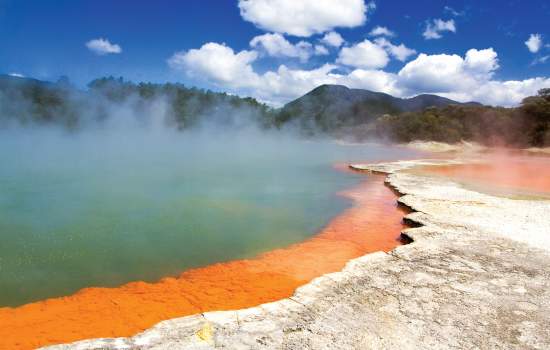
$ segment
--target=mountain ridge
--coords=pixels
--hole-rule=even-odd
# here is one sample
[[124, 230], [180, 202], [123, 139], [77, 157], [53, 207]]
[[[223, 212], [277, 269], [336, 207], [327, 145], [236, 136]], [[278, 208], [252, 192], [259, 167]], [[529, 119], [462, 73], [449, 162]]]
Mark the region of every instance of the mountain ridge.
[[400, 98], [381, 92], [377, 92], [364, 89], [349, 88], [343, 85], [323, 84], [283, 106], [280, 110], [280, 117], [282, 122], [295, 121], [303, 126], [317, 125], [323, 131], [330, 131], [339, 129], [343, 127], [351, 127], [357, 125], [367, 124], [386, 114], [396, 114], [407, 112], [420, 111], [430, 107], [443, 107], [451, 105], [476, 106], [483, 106], [476, 102], [463, 103], [433, 94], [423, 94], [408, 98]]

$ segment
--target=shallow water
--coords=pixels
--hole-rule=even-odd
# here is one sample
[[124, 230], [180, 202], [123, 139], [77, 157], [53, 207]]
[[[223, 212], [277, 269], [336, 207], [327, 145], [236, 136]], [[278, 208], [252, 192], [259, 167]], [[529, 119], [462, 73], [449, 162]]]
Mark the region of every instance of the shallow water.
[[261, 254], [251, 259], [234, 260], [185, 271], [175, 278], [164, 278], [152, 284], [138, 281], [112, 288], [87, 288], [67, 297], [49, 299], [15, 308], [0, 308], [0, 348], [22, 350], [31, 349], [50, 344], [71, 342], [79, 339], [130, 336], [144, 330], [163, 320], [209, 311], [239, 309], [250, 307], [291, 296], [296, 288], [323, 274], [341, 270], [349, 260], [374, 251], [388, 251], [400, 244], [399, 235], [404, 226], [402, 220], [404, 209], [398, 207], [394, 193], [384, 183], [384, 175], [364, 176], [360, 184], [339, 194], [351, 200], [354, 204], [329, 222], [319, 233], [302, 242]]
[[460, 183], [467, 188], [483, 193], [515, 199], [550, 199], [550, 156], [512, 150], [498, 149], [491, 149], [474, 157], [475, 163], [447, 166], [437, 166], [413, 169], [412, 172], [438, 176], [444, 176]]
[[50, 297], [67, 295], [88, 286], [116, 286], [133, 280], [154, 281], [166, 276], [176, 275], [189, 268], [246, 257], [301, 241], [317, 232], [350, 203], [335, 193], [358, 183], [360, 175], [336, 171], [331, 168], [334, 162], [370, 161], [411, 157], [411, 152], [379, 146], [343, 146], [328, 142], [305, 142], [286, 137], [251, 133], [228, 135], [157, 133], [138, 130], [124, 133], [90, 132], [83, 134], [63, 134], [57, 131], [23, 131], [0, 134], [0, 286], [0, 306], [13, 306]]

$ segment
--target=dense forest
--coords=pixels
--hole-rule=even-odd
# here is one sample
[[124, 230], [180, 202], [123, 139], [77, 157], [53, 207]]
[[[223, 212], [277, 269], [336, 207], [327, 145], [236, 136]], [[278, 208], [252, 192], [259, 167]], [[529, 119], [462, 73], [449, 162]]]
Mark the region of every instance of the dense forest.
[[320, 135], [357, 140], [374, 138], [392, 142], [407, 142], [415, 140], [439, 141], [443, 142], [474, 141], [490, 145], [506, 145], [520, 147], [550, 145], [550, 88], [540, 90], [538, 95], [525, 98], [519, 107], [513, 108], [483, 106], [477, 103], [461, 103], [433, 95], [421, 95], [408, 99], [401, 99], [386, 94], [326, 84], [276, 110], [254, 99], [172, 84], [132, 83], [119, 78], [110, 77], [97, 79], [91, 82], [86, 90], [75, 89], [65, 77], [54, 83], [30, 79], [5, 76], [0, 76], [0, 127], [15, 124], [45, 124], [62, 125], [70, 129], [77, 129], [92, 123], [101, 123], [120, 117], [126, 113], [146, 122], [154, 115], [162, 114], [165, 125], [182, 130], [201, 126], [207, 123], [221, 128], [251, 126], [263, 129], [288, 129], [297, 130], [304, 136]]
[[490, 145], [504, 145], [520, 147], [533, 146], [550, 146], [550, 88], [539, 90], [538, 95], [525, 98], [518, 108], [509, 108], [482, 106], [451, 105], [439, 108], [430, 107], [418, 112], [408, 112], [392, 115], [388, 114], [378, 118], [368, 131], [371, 135], [399, 142], [407, 142], [415, 140], [428, 140], [454, 143], [463, 140], [475, 141]]

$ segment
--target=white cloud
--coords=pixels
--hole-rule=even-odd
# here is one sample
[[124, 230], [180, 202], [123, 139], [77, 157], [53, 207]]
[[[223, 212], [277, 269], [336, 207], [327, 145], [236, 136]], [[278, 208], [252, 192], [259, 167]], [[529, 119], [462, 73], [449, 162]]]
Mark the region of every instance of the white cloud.
[[532, 65], [541, 64], [543, 64], [549, 61], [550, 59], [550, 55], [545, 55], [547, 56], [542, 56], [537, 58], [533, 60]]
[[524, 97], [536, 94], [539, 89], [550, 86], [550, 78], [540, 77], [517, 81], [505, 81], [493, 80], [494, 73], [499, 67], [497, 53], [491, 48], [482, 50], [472, 49], [468, 50], [464, 57], [457, 55], [431, 55], [421, 54], [414, 60], [406, 64], [398, 73], [396, 87], [406, 96], [424, 93], [431, 93], [443, 96], [463, 102], [474, 101], [492, 105], [511, 106], [519, 104]]
[[494, 72], [498, 67], [498, 61], [496, 52], [492, 48], [481, 50], [472, 49], [467, 52], [465, 58], [458, 55], [449, 55], [445, 54], [433, 55], [421, 54], [414, 60], [406, 64], [399, 72], [400, 84], [412, 92], [419, 91], [427, 93], [447, 93], [458, 89], [466, 91], [476, 88], [479, 83], [486, 81], [491, 78]]
[[293, 69], [281, 64], [276, 70], [271, 70], [261, 74], [255, 72], [251, 64], [257, 59], [257, 54], [253, 51], [242, 51], [237, 53], [225, 45], [216, 43], [207, 43], [200, 48], [176, 53], [167, 60], [171, 68], [183, 72], [190, 77], [212, 84], [220, 88], [229, 89], [231, 93], [248, 94], [274, 105], [280, 105], [309, 91], [322, 84], [341, 84], [391, 93], [398, 93], [391, 90], [393, 74], [381, 71], [357, 69], [348, 74], [339, 74], [333, 73], [339, 66], [331, 64], [325, 64], [315, 69], [306, 70], [300, 69]]
[[[518, 105], [524, 97], [535, 95], [537, 94], [538, 90], [550, 86], [550, 78], [540, 77], [518, 81], [488, 81], [471, 91], [465, 93], [467, 97], [461, 100], [470, 100], [479, 101], [490, 105], [513, 106]], [[452, 99], [452, 93], [447, 96]]]
[[385, 49], [390, 55], [398, 60], [403, 62], [407, 60], [409, 56], [416, 54], [416, 50], [408, 48], [403, 44], [398, 45], [393, 45], [391, 42], [384, 38], [375, 38], [375, 43], [379, 46]]
[[465, 15], [465, 11], [458, 11], [453, 8], [449, 6], [445, 6], [444, 8], [444, 12], [456, 17], [459, 17]]
[[274, 104], [279, 105], [304, 94], [316, 87], [323, 84], [337, 82], [336, 78], [332, 76], [331, 72], [337, 67], [328, 63], [318, 68], [310, 70], [292, 69], [282, 65], [275, 71], [268, 71], [261, 76], [261, 84], [252, 87], [259, 98]]
[[463, 76], [462, 69], [464, 62], [460, 56], [443, 54], [435, 55], [429, 55], [421, 53], [416, 59], [408, 63], [399, 71], [400, 83], [410, 91], [435, 92], [450, 92], [456, 84], [463, 82], [463, 78], [468, 78]]
[[281, 0], [239, 0], [238, 4], [241, 16], [247, 21], [251, 22], [260, 28], [269, 31], [305, 37], [332, 30], [337, 27], [356, 27], [365, 23], [367, 12], [372, 9], [372, 5], [366, 5], [364, 0]]
[[492, 80], [495, 72], [499, 67], [497, 55], [493, 48], [482, 50], [470, 49], [463, 58], [458, 55], [431, 55], [421, 54], [414, 60], [406, 64], [397, 74], [397, 87], [402, 90], [405, 95], [410, 95], [422, 93], [431, 93], [443, 96], [463, 102], [470, 101], [476, 101], [487, 104], [494, 105], [511, 106], [519, 104], [524, 97], [536, 94], [539, 89], [550, 85], [550, 79], [542, 77], [528, 79], [521, 81], [504, 81]]
[[19, 73], [13, 72], [7, 74], [9, 75], [9, 76], [22, 78], [26, 77], [24, 75]]
[[311, 55], [316, 53], [312, 44], [304, 41], [301, 41], [295, 44], [292, 44], [279, 33], [270, 33], [254, 37], [250, 42], [251, 47], [264, 50], [269, 56], [280, 57], [293, 57], [298, 58], [303, 62], [307, 61]]
[[380, 70], [372, 70], [356, 69], [348, 74], [339, 76], [339, 83], [347, 86], [351, 88], [358, 88], [387, 93], [396, 96], [402, 96], [402, 91], [397, 85], [398, 82], [396, 74], [387, 72]]
[[540, 49], [541, 48], [543, 43], [541, 34], [531, 34], [527, 41], [525, 41], [525, 44], [530, 52], [533, 53], [537, 53]]
[[428, 40], [429, 39], [439, 39], [443, 37], [441, 33], [447, 31], [455, 33], [456, 32], [456, 28], [454, 20], [452, 19], [445, 21], [441, 19], [436, 19], [427, 22], [425, 30], [423, 33], [424, 38]]
[[499, 67], [497, 53], [491, 48], [482, 50], [470, 49], [464, 56], [443, 54], [437, 55], [429, 55], [422, 53], [415, 59], [406, 64], [397, 74], [370, 67], [357, 68], [348, 73], [340, 73], [338, 64], [326, 64], [314, 69], [294, 69], [283, 65], [262, 74], [255, 72], [251, 64], [257, 59], [257, 53], [250, 51], [235, 52], [224, 44], [208, 43], [197, 49], [174, 54], [168, 61], [172, 68], [184, 71], [187, 75], [215, 85], [232, 93], [249, 95], [274, 105], [280, 105], [300, 96], [322, 84], [340, 84], [355, 88], [360, 88], [389, 93], [395, 96], [407, 97], [423, 93], [433, 93], [460, 101], [478, 101], [485, 104], [510, 106], [517, 105], [524, 97], [536, 94], [539, 89], [550, 86], [550, 78], [540, 77], [518, 81], [503, 81], [493, 80], [494, 73]]
[[315, 45], [314, 50], [315, 48], [315, 54], [318, 55], [328, 55], [329, 53], [329, 51], [325, 46], [321, 45]]
[[464, 71], [478, 80], [487, 80], [491, 79], [495, 72], [499, 67], [498, 56], [494, 49], [491, 48], [487, 49], [479, 50], [475, 49], [471, 49], [467, 51], [464, 61]]
[[93, 52], [99, 55], [113, 54], [117, 54], [123, 52], [120, 46], [116, 44], [112, 44], [108, 39], [99, 38], [91, 40], [86, 43], [86, 47]]
[[371, 1], [366, 4], [367, 12], [374, 12], [376, 10], [377, 6], [375, 1], [373, 1], [375, 0]]
[[369, 34], [369, 36], [375, 37], [379, 36], [394, 37], [395, 35], [395, 33], [387, 28], [388, 27], [378, 26], [374, 27]]
[[389, 61], [388, 55], [384, 49], [367, 39], [350, 47], [343, 47], [338, 55], [337, 62], [345, 65], [358, 68], [373, 69], [385, 67]]
[[257, 80], [257, 75], [253, 70], [250, 64], [255, 61], [258, 55], [255, 51], [243, 51], [236, 53], [229, 47], [224, 44], [210, 42], [205, 44], [199, 49], [194, 49], [178, 52], [168, 59], [168, 64], [174, 69], [183, 71], [190, 76], [199, 79], [204, 79], [218, 86], [236, 88], [248, 86], [252, 82]]
[[340, 47], [344, 42], [344, 40], [340, 34], [336, 32], [332, 31], [327, 33], [326, 33], [322, 39], [320, 40], [324, 43], [330, 46], [336, 47]]

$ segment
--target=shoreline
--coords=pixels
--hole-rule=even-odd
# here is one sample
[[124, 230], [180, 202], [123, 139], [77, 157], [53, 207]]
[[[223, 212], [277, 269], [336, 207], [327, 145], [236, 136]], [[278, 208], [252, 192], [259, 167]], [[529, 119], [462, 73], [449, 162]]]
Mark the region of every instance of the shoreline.
[[550, 222], [546, 216], [550, 209], [550, 202], [500, 198], [466, 189], [453, 181], [402, 172], [403, 169], [426, 164], [422, 161], [407, 161], [355, 167], [361, 170], [387, 173], [386, 183], [401, 195], [397, 202], [414, 210], [404, 218], [415, 225], [401, 232], [414, 242], [389, 251], [367, 254], [348, 262], [342, 271], [323, 275], [301, 287], [289, 298], [251, 308], [234, 311], [210, 312], [161, 322], [149, 330], [130, 338], [90, 340], [46, 348], [50, 350], [141, 348], [153, 349], [194, 348], [208, 349], [220, 346], [266, 349], [277, 348], [301, 348], [314, 349], [328, 346], [341, 349], [358, 348], [458, 348], [541, 349], [550, 347], [550, 331], [546, 328], [550, 321], [550, 245], [545, 233], [550, 232]]
[[334, 218], [323, 229], [304, 241], [263, 253], [254, 258], [237, 260], [209, 265], [185, 271], [178, 277], [168, 277], [154, 283], [133, 282], [114, 288], [86, 288], [70, 296], [49, 299], [11, 308], [0, 308], [0, 349], [28, 349], [98, 337], [131, 336], [151, 327], [162, 321], [213, 310], [231, 310], [244, 308], [289, 297], [297, 288], [326, 273], [341, 270], [348, 261], [371, 251], [390, 250], [401, 243], [397, 239], [402, 228], [402, 211], [396, 207], [394, 194], [383, 185], [383, 177], [361, 179], [355, 187], [338, 193], [351, 201], [352, 205]]

